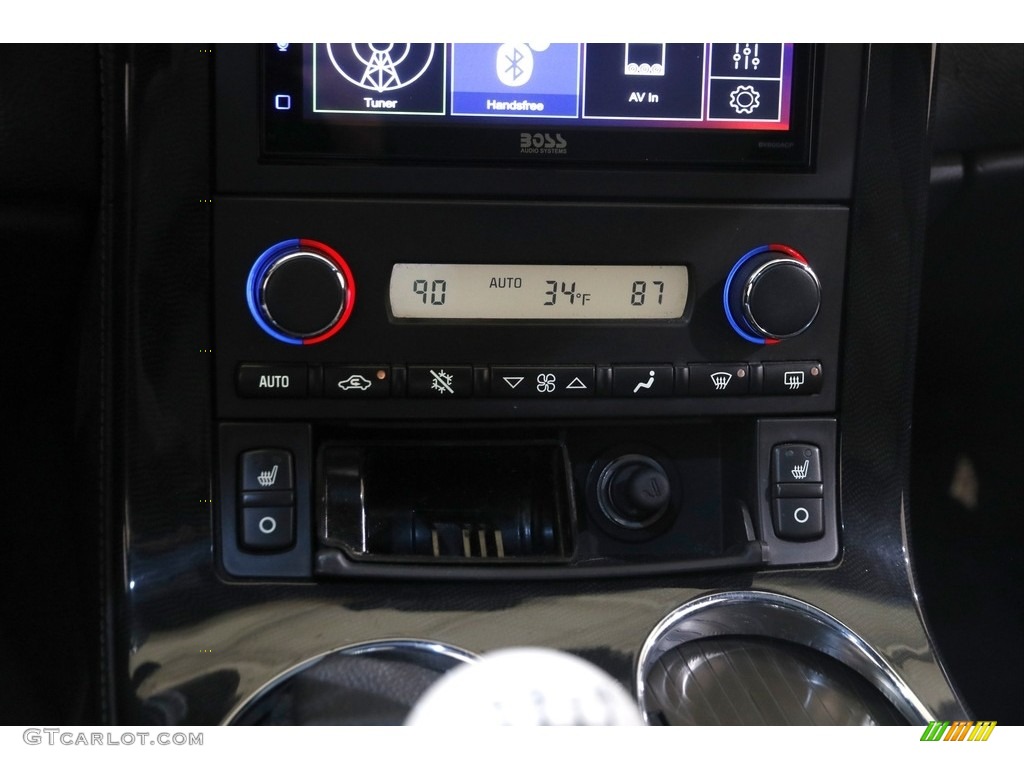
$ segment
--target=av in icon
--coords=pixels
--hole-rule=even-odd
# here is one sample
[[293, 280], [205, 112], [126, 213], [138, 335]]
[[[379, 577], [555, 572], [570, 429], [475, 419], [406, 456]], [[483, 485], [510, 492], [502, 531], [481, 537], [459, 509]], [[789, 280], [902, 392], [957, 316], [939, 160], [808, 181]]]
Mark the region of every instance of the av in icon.
[[666, 43], [625, 43], [624, 74], [628, 76], [664, 76], [666, 72], [665, 64], [666, 48]]

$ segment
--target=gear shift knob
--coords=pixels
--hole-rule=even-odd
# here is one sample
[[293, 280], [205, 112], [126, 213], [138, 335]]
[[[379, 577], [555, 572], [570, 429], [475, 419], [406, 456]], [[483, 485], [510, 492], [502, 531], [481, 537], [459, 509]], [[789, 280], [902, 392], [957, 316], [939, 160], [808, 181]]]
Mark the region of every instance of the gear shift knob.
[[484, 654], [478, 662], [454, 668], [433, 684], [416, 704], [406, 721], [407, 725], [417, 726], [470, 725], [644, 725], [638, 707], [622, 686], [608, 674], [593, 664], [571, 654], [544, 648], [511, 648]]

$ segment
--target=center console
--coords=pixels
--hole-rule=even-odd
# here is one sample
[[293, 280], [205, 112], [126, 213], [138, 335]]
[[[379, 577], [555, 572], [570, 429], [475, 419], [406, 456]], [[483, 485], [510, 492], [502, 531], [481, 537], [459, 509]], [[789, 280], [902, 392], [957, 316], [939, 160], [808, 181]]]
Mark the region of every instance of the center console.
[[856, 49], [830, 51], [795, 44], [372, 44], [266, 45], [225, 51], [218, 59], [218, 193], [213, 221], [220, 560], [227, 577], [547, 578], [825, 563], [840, 555], [835, 414], [840, 381], [839, 347], [859, 81]]
[[[907, 555], [907, 463], [918, 249], [927, 171], [928, 48], [785, 44], [278, 44], [262, 46], [150, 47], [110, 50], [106, 60], [106, 125], [126, 133], [106, 157], [125, 210], [111, 206], [104, 233], [111, 301], [108, 409], [97, 412], [112, 450], [103, 492], [115, 526], [109, 529], [110, 661], [118, 721], [183, 725], [228, 722], [365, 722], [371, 700], [382, 705], [380, 722], [399, 722], [433, 677], [510, 647], [537, 646], [583, 657], [630, 689], [646, 723], [762, 722], [900, 722], [965, 716], [932, 648]], [[702, 686], [710, 674], [723, 683], [713, 702], [677, 696]]]

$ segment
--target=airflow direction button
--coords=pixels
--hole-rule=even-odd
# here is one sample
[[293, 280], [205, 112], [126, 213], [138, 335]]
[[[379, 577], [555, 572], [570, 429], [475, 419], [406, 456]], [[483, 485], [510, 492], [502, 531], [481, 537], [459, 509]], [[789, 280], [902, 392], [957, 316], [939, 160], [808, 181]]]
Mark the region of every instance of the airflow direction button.
[[618, 397], [636, 398], [647, 397], [663, 397], [672, 395], [674, 383], [674, 371], [671, 365], [629, 366], [615, 365], [613, 369], [613, 396]]

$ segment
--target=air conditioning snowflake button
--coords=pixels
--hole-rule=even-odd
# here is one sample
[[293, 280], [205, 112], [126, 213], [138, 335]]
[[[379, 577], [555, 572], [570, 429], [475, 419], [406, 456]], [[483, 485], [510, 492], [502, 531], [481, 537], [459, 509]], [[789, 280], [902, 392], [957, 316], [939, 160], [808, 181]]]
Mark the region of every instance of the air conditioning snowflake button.
[[769, 244], [753, 249], [738, 260], [727, 277], [723, 293], [723, 304], [726, 318], [732, 328], [743, 338], [755, 344], [771, 344], [799, 335], [809, 328], [817, 316], [820, 308], [821, 288], [817, 277], [804, 256], [787, 245]]
[[468, 397], [474, 394], [474, 377], [473, 368], [468, 366], [409, 366], [407, 376], [408, 396], [442, 399]]
[[280, 242], [265, 250], [252, 266], [246, 283], [246, 298], [251, 313], [258, 326], [270, 336], [282, 342], [295, 345], [309, 345], [325, 341], [339, 331], [350, 318], [355, 298], [355, 282], [351, 271], [344, 259], [332, 248], [315, 240], [294, 239]]

